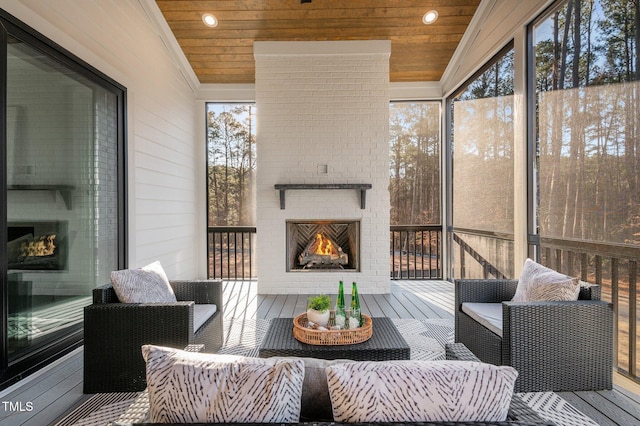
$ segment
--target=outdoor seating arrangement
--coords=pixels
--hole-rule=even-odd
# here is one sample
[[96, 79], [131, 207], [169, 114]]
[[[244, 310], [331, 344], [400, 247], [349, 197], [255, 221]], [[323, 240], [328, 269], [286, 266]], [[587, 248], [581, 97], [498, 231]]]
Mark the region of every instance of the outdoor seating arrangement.
[[515, 392], [600, 390], [612, 389], [613, 353], [613, 305], [601, 300], [601, 287], [576, 280], [577, 300], [553, 301], [513, 301], [519, 285], [518, 280], [455, 280], [455, 341], [463, 343], [482, 361], [498, 365], [510, 365], [520, 373], [515, 386]]
[[[352, 423], [349, 416], [357, 416], [359, 424], [379, 424], [379, 416], [385, 416], [385, 424], [418, 424], [423, 426], [445, 424], [441, 421], [397, 422], [393, 417], [411, 418], [414, 412], [427, 409], [424, 404], [413, 405], [413, 411], [374, 407], [364, 404], [356, 406], [336, 402], [341, 398], [370, 398], [366, 388], [358, 389], [358, 385], [366, 387], [364, 376], [376, 375], [376, 371], [396, 368], [399, 364], [360, 362], [293, 357], [277, 358], [266, 359], [252, 358], [243, 360], [242, 367], [253, 370], [252, 365], [261, 364], [254, 372], [263, 371], [265, 366], [273, 369], [273, 376], [287, 384], [270, 383], [274, 392], [280, 391], [282, 395], [274, 399], [270, 393], [247, 396], [252, 400], [257, 397], [265, 399], [265, 405], [283, 405], [280, 410], [265, 408], [262, 404], [258, 410], [241, 410], [240, 402], [246, 395], [234, 392], [234, 404], [215, 415], [230, 417], [226, 419], [216, 417], [218, 423], [236, 423], [240, 417], [250, 424], [266, 422], [268, 418], [293, 415], [288, 424], [322, 424], [331, 425]], [[165, 348], [145, 346], [144, 350], [151, 379], [150, 388], [139, 396], [118, 419], [114, 424], [120, 426], [170, 420], [174, 423], [193, 423], [207, 406], [197, 403], [200, 398], [180, 398], [181, 388], [188, 388], [190, 392], [211, 391], [211, 387], [193, 386], [189, 382], [195, 380], [201, 381], [211, 380], [223, 373], [215, 368], [223, 360], [213, 361], [216, 357], [198, 356], [192, 357], [183, 352]], [[478, 372], [477, 381], [467, 378], [468, 392], [461, 390], [457, 397], [464, 398], [473, 395], [472, 399], [460, 405], [460, 411], [466, 410], [466, 420], [455, 419], [463, 413], [454, 410], [447, 415], [446, 425], [554, 425], [550, 421], [543, 419], [517, 395], [511, 393], [512, 387], [497, 385], [495, 375], [509, 374], [510, 369], [491, 371], [491, 380], [481, 372], [483, 364], [476, 364], [479, 360], [463, 344], [447, 344], [445, 357], [450, 361], [462, 361], [459, 366], [455, 363], [434, 363], [425, 361], [406, 364], [393, 374], [394, 381], [389, 383], [389, 390], [401, 393], [402, 384], [398, 373], [409, 373], [412, 381], [420, 382], [428, 379], [419, 375], [421, 369], [428, 368], [431, 376], [438, 376], [437, 369], [461, 368], [471, 375]], [[500, 400], [505, 404], [506, 418], [489, 420], [498, 410], [495, 406], [495, 401], [481, 392], [495, 396], [506, 393]], [[197, 359], [198, 368], [212, 370], [212, 376], [189, 374], [189, 363]], [[169, 376], [165, 376], [177, 361], [181, 368], [172, 370]], [[294, 394], [298, 400], [296, 404], [289, 400]], [[438, 387], [438, 383], [432, 382], [430, 388]], [[469, 420], [475, 416], [486, 420]], [[304, 380], [296, 380], [301, 376], [304, 369]], [[173, 381], [171, 386], [166, 386], [167, 380]], [[260, 381], [258, 386], [265, 386], [264, 381]], [[239, 384], [237, 390], [241, 390], [243, 385]], [[162, 402], [162, 407], [153, 406]], [[281, 375], [283, 369], [287, 375]], [[485, 364], [484, 368], [492, 367]]]
[[168, 281], [175, 295], [177, 302], [153, 303], [121, 303], [113, 286], [109, 284], [93, 290], [93, 304], [85, 308], [84, 337], [84, 393], [121, 392], [141, 391], [146, 388], [145, 363], [141, 353], [141, 345], [152, 344], [183, 348], [191, 344], [204, 345], [203, 352], [217, 352], [223, 344], [222, 281], [200, 280], [202, 281]]

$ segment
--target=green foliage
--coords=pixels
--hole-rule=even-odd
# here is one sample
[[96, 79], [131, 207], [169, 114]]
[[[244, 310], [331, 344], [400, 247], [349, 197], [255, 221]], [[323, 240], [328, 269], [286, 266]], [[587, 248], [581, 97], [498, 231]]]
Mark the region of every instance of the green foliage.
[[255, 225], [253, 198], [254, 199], [256, 157], [255, 152], [255, 107], [251, 105], [223, 104], [207, 104], [207, 158], [208, 222], [210, 226]]
[[322, 294], [324, 295], [313, 296], [308, 298], [308, 309], [313, 309], [319, 311], [325, 311], [331, 308], [331, 300], [330, 296]]
[[390, 178], [389, 187], [391, 206], [391, 225], [418, 224], [436, 224], [440, 223], [440, 109], [438, 102], [403, 102], [390, 104]]

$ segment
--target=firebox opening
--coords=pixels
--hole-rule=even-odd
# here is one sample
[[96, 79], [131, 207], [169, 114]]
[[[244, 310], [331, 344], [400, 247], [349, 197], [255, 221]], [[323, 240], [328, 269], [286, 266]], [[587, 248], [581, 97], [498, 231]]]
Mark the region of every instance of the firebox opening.
[[329, 220], [314, 220], [310, 221], [287, 221], [287, 272], [308, 271], [360, 271], [359, 263], [360, 249], [359, 221]]
[[32, 221], [28, 222], [8, 222], [8, 237], [7, 250], [8, 270], [66, 270], [68, 255], [68, 223], [64, 221]]

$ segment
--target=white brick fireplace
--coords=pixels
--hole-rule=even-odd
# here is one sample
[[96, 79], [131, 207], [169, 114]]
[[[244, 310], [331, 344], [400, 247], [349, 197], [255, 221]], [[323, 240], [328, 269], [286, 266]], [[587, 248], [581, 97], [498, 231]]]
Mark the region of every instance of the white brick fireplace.
[[[336, 293], [339, 279], [348, 284], [356, 280], [360, 293], [388, 293], [390, 289], [389, 272], [389, 126], [389, 41], [339, 41], [335, 42], [257, 42], [253, 45], [256, 64], [256, 100], [258, 125], [257, 166], [257, 230], [258, 292], [262, 294]], [[287, 221], [317, 220], [360, 221], [360, 271], [322, 270], [287, 271], [287, 248], [286, 237]], [[365, 191], [367, 204], [362, 209], [360, 191], [352, 189], [310, 190], [286, 190], [285, 208], [281, 210], [280, 193], [273, 187], [278, 184], [371, 184], [371, 189]]]

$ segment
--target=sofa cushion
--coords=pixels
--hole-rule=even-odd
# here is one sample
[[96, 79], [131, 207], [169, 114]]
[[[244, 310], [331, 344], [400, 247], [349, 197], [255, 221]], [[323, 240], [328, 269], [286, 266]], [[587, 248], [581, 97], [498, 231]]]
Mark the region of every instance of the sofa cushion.
[[273, 357], [270, 359], [299, 359], [303, 361], [305, 372], [302, 390], [300, 421], [305, 422], [333, 422], [333, 415], [327, 380], [326, 368], [330, 366], [354, 361], [343, 359], [333, 360], [328, 360], [306, 357]]
[[503, 319], [502, 303], [476, 303], [466, 302], [462, 304], [462, 311], [470, 317], [497, 335], [502, 337]]
[[437, 421], [504, 421], [507, 416], [518, 372], [511, 367], [464, 361], [387, 361], [347, 363], [327, 367], [328, 384], [335, 422], [414, 422]]
[[515, 294], [512, 301], [517, 302], [550, 301], [574, 301], [578, 299], [580, 288], [580, 282], [578, 278], [565, 275], [537, 263], [530, 259], [527, 259], [519, 279]]
[[169, 303], [176, 302], [176, 298], [168, 279], [159, 261], [157, 261], [138, 269], [132, 269], [112, 271], [110, 276], [113, 287], [121, 303]]
[[151, 345], [144, 345], [141, 352], [147, 364], [146, 369], [151, 422], [164, 423], [221, 423], [225, 422], [250, 423], [255, 422], [284, 423], [299, 422], [302, 386], [304, 375], [304, 362], [298, 359], [265, 359], [236, 356], [188, 352], [181, 350]]
[[195, 333], [215, 314], [217, 310], [217, 306], [214, 304], [194, 304], [194, 316], [193, 321], [194, 325], [193, 329]]

